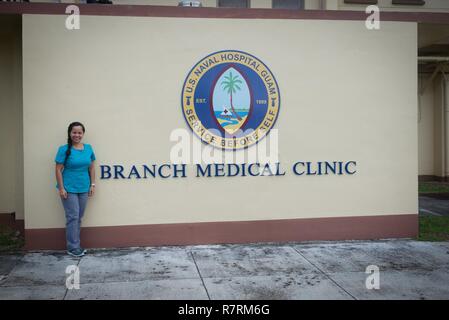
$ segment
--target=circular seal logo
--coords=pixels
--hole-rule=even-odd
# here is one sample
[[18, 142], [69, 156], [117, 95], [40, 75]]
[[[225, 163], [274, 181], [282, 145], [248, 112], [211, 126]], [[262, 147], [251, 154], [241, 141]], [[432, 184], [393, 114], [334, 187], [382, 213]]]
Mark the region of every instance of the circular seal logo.
[[243, 149], [255, 144], [266, 136], [275, 123], [278, 115], [280, 104], [280, 95], [278, 86], [273, 74], [265, 64], [257, 58], [247, 53], [234, 50], [215, 52], [201, 60], [192, 68], [185, 81], [182, 92], [182, 108], [185, 119], [192, 130], [202, 141], [215, 147], [230, 150]]

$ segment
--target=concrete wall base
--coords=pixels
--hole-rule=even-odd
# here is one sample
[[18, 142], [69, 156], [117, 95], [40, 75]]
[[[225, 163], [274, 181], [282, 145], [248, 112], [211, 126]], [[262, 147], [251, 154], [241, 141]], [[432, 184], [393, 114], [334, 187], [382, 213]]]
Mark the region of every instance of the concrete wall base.
[[[415, 238], [418, 234], [418, 214], [403, 214], [399, 215], [369, 216], [327, 218], [250, 221], [216, 222], [144, 225], [97, 227], [88, 227], [82, 228], [81, 237], [83, 247], [90, 248], [145, 246], [180, 245], [267, 242], [288, 242], [318, 240], [358, 240], [396, 238]], [[53, 228], [51, 229], [25, 229], [26, 250], [43, 249], [65, 249], [65, 228]]]

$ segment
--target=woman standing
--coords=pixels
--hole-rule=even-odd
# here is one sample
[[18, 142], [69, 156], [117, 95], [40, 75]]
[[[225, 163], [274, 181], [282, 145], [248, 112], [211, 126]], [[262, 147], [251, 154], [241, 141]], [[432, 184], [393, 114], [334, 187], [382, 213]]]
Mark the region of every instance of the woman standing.
[[95, 188], [95, 172], [94, 167], [95, 155], [91, 145], [87, 144], [81, 142], [85, 132], [85, 126], [78, 122], [72, 122], [68, 128], [68, 144], [59, 147], [55, 160], [56, 164], [55, 170], [57, 182], [57, 187], [64, 207], [66, 219], [66, 239], [67, 253], [72, 256], [79, 257], [83, 256], [87, 251], [81, 247], [80, 238], [80, 234], [81, 222], [87, 202], [88, 196], [93, 196]]

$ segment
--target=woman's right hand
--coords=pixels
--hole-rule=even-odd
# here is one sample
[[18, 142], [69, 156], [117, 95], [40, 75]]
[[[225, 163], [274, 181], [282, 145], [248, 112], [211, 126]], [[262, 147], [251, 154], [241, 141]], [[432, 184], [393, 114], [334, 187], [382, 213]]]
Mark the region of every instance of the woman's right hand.
[[59, 194], [63, 199], [67, 199], [67, 193], [65, 189], [63, 188], [61, 189], [59, 189]]

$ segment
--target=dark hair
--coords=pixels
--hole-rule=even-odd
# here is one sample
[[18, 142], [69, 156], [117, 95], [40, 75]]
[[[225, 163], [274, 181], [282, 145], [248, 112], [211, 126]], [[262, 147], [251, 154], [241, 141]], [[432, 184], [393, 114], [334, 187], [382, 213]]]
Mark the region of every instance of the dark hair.
[[81, 126], [84, 134], [85, 130], [85, 128], [83, 124], [79, 122], [73, 122], [69, 125], [68, 130], [68, 141], [67, 139], [68, 147], [66, 152], [66, 156], [64, 162], [64, 167], [67, 161], [67, 160], [71, 153], [72, 143], [73, 143], [71, 137], [71, 132], [74, 126]]

